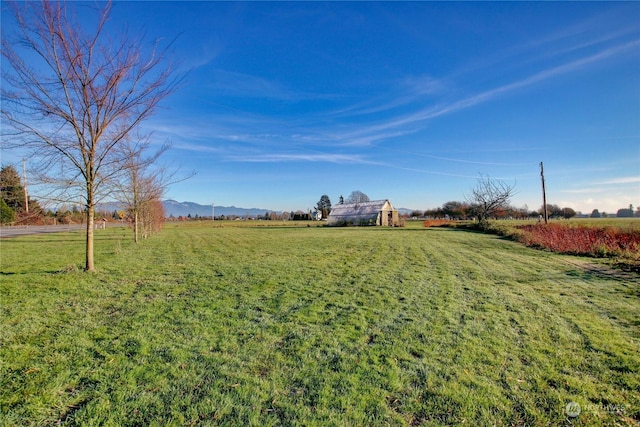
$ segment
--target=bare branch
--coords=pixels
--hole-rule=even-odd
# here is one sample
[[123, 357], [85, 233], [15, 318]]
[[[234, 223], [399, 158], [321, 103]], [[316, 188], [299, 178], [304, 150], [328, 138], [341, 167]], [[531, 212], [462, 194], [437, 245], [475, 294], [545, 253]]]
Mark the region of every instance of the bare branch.
[[133, 43], [124, 33], [116, 43], [103, 34], [112, 6], [109, 2], [99, 11], [98, 22], [87, 34], [72, 13], [72, 7], [66, 3], [43, 0], [39, 2], [11, 3], [12, 11], [20, 29], [19, 40], [2, 39], [3, 68], [2, 105], [1, 109], [3, 146], [25, 148], [39, 162], [42, 181], [60, 188], [60, 194], [67, 194], [73, 185], [82, 190], [87, 214], [87, 270], [93, 270], [93, 216], [97, 201], [109, 191], [111, 182], [122, 175], [118, 172], [126, 165], [126, 159], [116, 150], [144, 120], [154, 113], [159, 103], [174, 91], [181, 80], [167, 59], [167, 51], [156, 46], [150, 54], [144, 54], [140, 47], [142, 43]]
[[515, 191], [515, 183], [512, 185], [499, 180], [493, 179], [488, 176], [481, 175], [477, 181], [476, 187], [472, 189], [470, 194], [464, 197], [470, 204], [473, 212], [477, 215], [481, 223], [494, 216], [498, 210], [505, 209], [509, 206], [509, 202]]

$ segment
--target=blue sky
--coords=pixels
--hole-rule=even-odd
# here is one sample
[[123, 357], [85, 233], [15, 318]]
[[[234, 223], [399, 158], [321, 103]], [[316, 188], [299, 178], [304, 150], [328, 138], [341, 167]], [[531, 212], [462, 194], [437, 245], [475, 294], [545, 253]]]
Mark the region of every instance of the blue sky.
[[596, 209], [608, 212], [640, 203], [640, 2], [498, 2], [494, 3], [438, 2], [269, 3], [259, 2], [115, 2], [110, 29], [115, 34], [125, 25], [131, 34], [143, 29], [147, 41], [175, 39], [171, 55], [188, 74], [184, 84], [145, 125], [159, 143], [170, 141], [173, 146], [164, 159], [185, 171], [196, 170], [198, 175], [170, 187], [165, 197], [180, 201], [282, 210], [310, 209], [326, 193], [334, 204], [355, 189], [374, 199], [390, 199], [394, 206], [421, 209], [436, 207], [450, 200], [463, 200], [481, 174], [516, 184], [515, 206], [541, 207], [540, 161], [544, 162], [548, 202], [586, 212]]

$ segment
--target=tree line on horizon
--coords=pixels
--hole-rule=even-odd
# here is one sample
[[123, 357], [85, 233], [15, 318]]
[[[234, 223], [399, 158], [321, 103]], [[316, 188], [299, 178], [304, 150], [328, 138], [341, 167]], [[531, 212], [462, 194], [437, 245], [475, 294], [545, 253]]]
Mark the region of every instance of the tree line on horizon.
[[[52, 207], [44, 208], [38, 200], [28, 195], [22, 178], [12, 164], [0, 167], [0, 224], [7, 225], [45, 225], [68, 224], [85, 224], [87, 213], [83, 205], [76, 203], [59, 203]], [[146, 238], [160, 230], [165, 219], [163, 204], [159, 199], [152, 199], [137, 204], [137, 210], [135, 204], [120, 203], [121, 209], [110, 211], [97, 207], [94, 216], [94, 220], [124, 221], [134, 227], [134, 241], [138, 242], [138, 237]], [[137, 212], [138, 218], [137, 222], [134, 216]]]
[[[515, 190], [515, 184], [511, 185], [487, 176], [480, 175], [476, 185], [464, 201], [448, 201], [439, 207], [422, 210], [413, 210], [408, 214], [400, 215], [406, 218], [467, 220], [476, 219], [481, 221], [491, 219], [521, 219], [538, 218], [544, 215], [543, 205], [536, 210], [530, 210], [527, 205], [520, 207], [512, 206], [509, 202]], [[572, 207], [561, 207], [556, 204], [546, 204], [547, 218], [554, 219], [569, 219], [580, 215]], [[329, 196], [324, 194], [316, 204], [316, 210], [322, 213], [322, 217], [326, 218], [329, 214], [332, 206]], [[346, 200], [341, 196], [338, 204], [365, 202], [370, 200], [368, 196], [357, 190], [352, 192]], [[628, 208], [620, 208], [614, 216], [621, 218], [640, 217], [640, 206], [634, 210], [630, 204]], [[604, 218], [612, 216], [595, 208], [588, 217], [592, 218]]]

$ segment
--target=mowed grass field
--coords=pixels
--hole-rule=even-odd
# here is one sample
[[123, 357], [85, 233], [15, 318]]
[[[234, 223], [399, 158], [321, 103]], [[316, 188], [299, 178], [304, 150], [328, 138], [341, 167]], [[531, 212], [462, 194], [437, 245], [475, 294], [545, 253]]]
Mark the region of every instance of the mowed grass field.
[[593, 259], [560, 255], [528, 248], [497, 236], [452, 229], [399, 228], [251, 227], [212, 227], [211, 223], [168, 225], [162, 233], [134, 247], [129, 229], [99, 230], [96, 245], [97, 274], [80, 272], [83, 259], [83, 233], [23, 237], [0, 241], [0, 425], [33, 426], [76, 425], [134, 426], [283, 425], [317, 426], [438, 425], [567, 425], [590, 426], [637, 425], [640, 419], [640, 275], [610, 270]]

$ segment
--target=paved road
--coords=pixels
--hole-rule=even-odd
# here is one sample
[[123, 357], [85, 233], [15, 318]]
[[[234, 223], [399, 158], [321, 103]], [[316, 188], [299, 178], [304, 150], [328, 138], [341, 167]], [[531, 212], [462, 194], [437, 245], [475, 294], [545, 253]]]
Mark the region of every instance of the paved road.
[[[0, 227], [0, 238], [7, 238], [35, 234], [76, 231], [86, 229], [86, 225], [82, 224], [66, 224], [64, 225], [29, 226], [6, 226]], [[123, 226], [119, 223], [109, 223], [106, 225], [110, 227], [115, 226]]]

